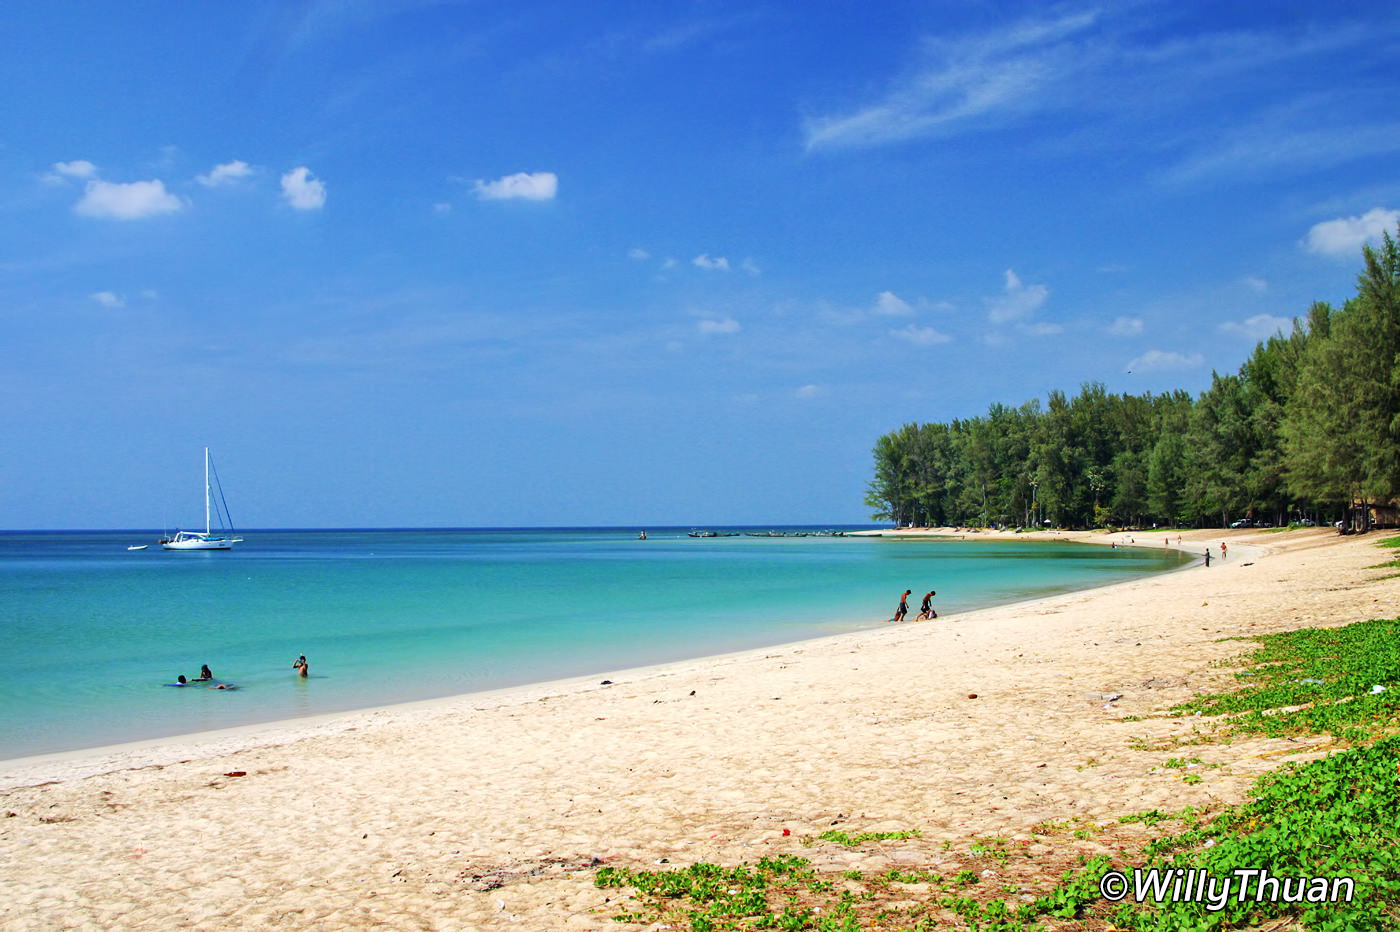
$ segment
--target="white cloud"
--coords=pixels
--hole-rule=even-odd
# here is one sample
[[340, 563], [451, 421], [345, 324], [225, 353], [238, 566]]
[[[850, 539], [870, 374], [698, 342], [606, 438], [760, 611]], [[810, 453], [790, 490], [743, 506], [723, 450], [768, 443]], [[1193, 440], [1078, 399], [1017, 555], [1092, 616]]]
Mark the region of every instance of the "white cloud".
[[550, 172], [526, 173], [522, 172], [503, 177], [489, 182], [479, 179], [474, 182], [474, 189], [479, 199], [486, 200], [497, 200], [518, 199], [539, 201], [552, 199], [556, 196], [558, 184], [557, 176]]
[[1378, 241], [1383, 233], [1394, 231], [1400, 220], [1400, 210], [1387, 210], [1377, 207], [1358, 217], [1350, 217], [1321, 222], [1310, 228], [1305, 243], [1308, 250], [1315, 253], [1333, 256], [1353, 257], [1365, 243]]
[[1108, 328], [1108, 333], [1115, 336], [1131, 336], [1140, 335], [1144, 330], [1143, 321], [1139, 318], [1123, 316], [1118, 316]]
[[628, 251], [628, 258], [638, 261], [645, 261], [651, 258], [650, 253], [639, 247], [634, 247]]
[[125, 300], [111, 291], [100, 291], [89, 295], [93, 300], [104, 307], [111, 308], [119, 308], [125, 306]]
[[1130, 372], [1135, 371], [1146, 372], [1200, 368], [1204, 363], [1204, 357], [1198, 353], [1186, 354], [1157, 350], [1151, 350], [1129, 362], [1125, 369]]
[[1219, 329], [1226, 332], [1242, 335], [1256, 341], [1265, 340], [1279, 333], [1291, 330], [1293, 322], [1293, 318], [1278, 317], [1266, 314], [1254, 315], [1243, 322], [1227, 322], [1220, 325]]
[[806, 400], [818, 398], [824, 395], [826, 392], [824, 388], [815, 384], [807, 384], [800, 387], [794, 392], [794, 396], [799, 399]]
[[707, 335], [731, 334], [739, 332], [742, 326], [733, 318], [727, 317], [720, 319], [701, 319], [697, 324], [700, 333]]
[[1262, 294], [1267, 293], [1269, 286], [1267, 280], [1257, 276], [1246, 276], [1240, 281], [1247, 289], [1257, 294]]
[[692, 260], [692, 264], [699, 268], [711, 271], [729, 271], [730, 265], [726, 257], [711, 258], [707, 253], [703, 253]]
[[252, 174], [253, 170], [247, 163], [240, 160], [236, 160], [218, 165], [205, 174], [196, 176], [196, 181], [207, 187], [216, 187], [231, 184]]
[[667, 258], [663, 262], [661, 267], [663, 271], [671, 270], [677, 267], [679, 263], [675, 258]]
[[878, 293], [874, 309], [875, 314], [890, 316], [907, 316], [914, 313], [913, 307], [889, 290]]
[[752, 258], [745, 258], [741, 263], [740, 268], [751, 276], [756, 277], [762, 275], [761, 270], [757, 265]]
[[1063, 332], [1063, 327], [1057, 324], [1041, 322], [1019, 324], [1018, 328], [1022, 333], [1033, 336], [1044, 336], [1055, 335]]
[[445, 215], [451, 213], [452, 209], [452, 204], [449, 202], [438, 202], [433, 205], [433, 212], [438, 215]]
[[75, 160], [71, 161], [54, 163], [52, 167], [55, 176], [83, 179], [95, 177], [97, 170], [95, 165], [89, 161], [83, 160]]
[[892, 336], [918, 346], [928, 346], [950, 342], [952, 337], [928, 326], [918, 326], [912, 323], [901, 329], [889, 331]]
[[1050, 294], [1048, 289], [1044, 284], [1024, 285], [1011, 269], [1006, 269], [1005, 274], [1005, 283], [1003, 293], [1000, 297], [987, 300], [989, 320], [994, 323], [1005, 323], [1010, 321], [1021, 320], [1029, 316], [1044, 304]]
[[97, 180], [88, 180], [83, 196], [73, 208], [76, 213], [97, 218], [126, 220], [137, 219], [180, 210], [184, 205], [180, 199], [166, 190], [163, 181], [157, 180], [128, 183], [116, 183]]
[[322, 208], [326, 200], [326, 191], [324, 183], [313, 176], [307, 167], [301, 166], [288, 172], [281, 177], [282, 196], [290, 206], [299, 210], [312, 210]]
[[1085, 67], [1085, 54], [1072, 43], [1073, 38], [1094, 26], [1098, 14], [1086, 11], [1048, 20], [1023, 20], [1002, 31], [925, 42], [932, 62], [898, 83], [878, 102], [846, 115], [820, 117], [806, 122], [806, 148], [875, 146], [928, 136], [949, 135], [962, 126], [1003, 113], [1032, 111], [1059, 104], [1055, 87]]

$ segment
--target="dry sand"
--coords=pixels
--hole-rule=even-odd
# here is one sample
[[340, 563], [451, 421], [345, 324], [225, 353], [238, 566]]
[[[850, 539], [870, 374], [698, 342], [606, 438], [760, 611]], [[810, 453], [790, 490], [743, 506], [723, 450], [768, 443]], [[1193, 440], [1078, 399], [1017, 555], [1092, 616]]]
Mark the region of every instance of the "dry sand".
[[[1172, 750], [1172, 742], [1207, 728], [1199, 719], [1159, 714], [1173, 704], [1229, 681], [1213, 661], [1239, 655], [1248, 645], [1222, 638], [1397, 615], [1400, 583], [1370, 568], [1386, 559], [1374, 541], [1321, 531], [1186, 533], [1182, 546], [1198, 553], [1227, 539], [1230, 559], [1122, 585], [740, 654], [421, 704], [126, 747], [0, 763], [0, 929], [356, 928], [421, 929], [620, 929], [611, 917], [626, 894], [593, 887], [594, 865], [733, 864], [774, 853], [799, 853], [824, 869], [947, 866], [972, 836], [996, 836], [1039, 844], [1031, 828], [1048, 820], [1087, 826], [1148, 808], [1210, 807], [1239, 800], [1254, 777], [1281, 761], [1322, 754], [1324, 739], [1238, 741]], [[837, 825], [850, 832], [918, 829], [916, 839], [854, 848], [800, 843]], [[1202, 758], [1194, 785], [1163, 763], [1171, 756]]]

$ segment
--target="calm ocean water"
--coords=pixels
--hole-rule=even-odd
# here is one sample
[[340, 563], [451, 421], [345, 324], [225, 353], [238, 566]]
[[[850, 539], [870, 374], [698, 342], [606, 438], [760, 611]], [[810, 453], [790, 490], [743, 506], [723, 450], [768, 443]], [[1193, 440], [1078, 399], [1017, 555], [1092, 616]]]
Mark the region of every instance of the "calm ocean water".
[[[234, 552], [165, 553], [155, 544], [156, 532], [5, 532], [0, 542], [0, 759], [477, 691], [768, 645], [878, 625], [891, 616], [900, 591], [913, 588], [912, 616], [924, 591], [936, 589], [939, 614], [1123, 580], [1176, 567], [1184, 557], [1150, 548], [1114, 549], [1069, 543], [921, 541], [843, 537], [691, 539], [683, 529], [648, 529], [649, 540], [636, 540], [637, 529], [480, 530], [250, 531]], [[238, 691], [167, 687], [182, 673], [193, 678], [203, 662]], [[298, 654], [309, 657], [311, 676], [302, 681], [290, 669]], [[125, 547], [142, 542], [152, 548], [129, 553]]]

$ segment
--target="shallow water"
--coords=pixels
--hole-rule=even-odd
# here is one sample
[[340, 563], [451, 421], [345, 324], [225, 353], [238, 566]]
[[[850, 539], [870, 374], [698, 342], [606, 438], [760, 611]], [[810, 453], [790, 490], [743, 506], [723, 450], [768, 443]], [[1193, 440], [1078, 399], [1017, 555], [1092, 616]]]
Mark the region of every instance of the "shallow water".
[[[8, 532], [0, 540], [0, 759], [463, 693], [769, 645], [878, 625], [892, 616], [900, 591], [912, 588], [911, 618], [924, 591], [936, 588], [939, 614], [1126, 580], [1178, 566], [1186, 558], [1177, 552], [1050, 542], [913, 540], [843, 537], [691, 539], [680, 529], [649, 529], [649, 540], [639, 542], [636, 529], [250, 531], [233, 552], [160, 551], [153, 532]], [[169, 687], [179, 673], [195, 676], [203, 662], [238, 691]], [[309, 657], [311, 677], [300, 680], [290, 669], [299, 653]], [[128, 552], [127, 545], [151, 543], [149, 550]]]

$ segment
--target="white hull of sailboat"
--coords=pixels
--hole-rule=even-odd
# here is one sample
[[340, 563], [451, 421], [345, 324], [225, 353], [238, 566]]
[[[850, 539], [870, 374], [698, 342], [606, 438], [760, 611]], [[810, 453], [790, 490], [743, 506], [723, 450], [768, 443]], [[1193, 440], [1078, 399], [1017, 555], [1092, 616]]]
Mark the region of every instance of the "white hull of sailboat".
[[242, 538], [216, 538], [212, 539], [196, 538], [189, 538], [181, 540], [174, 540], [162, 542], [163, 550], [231, 550], [233, 544]]

